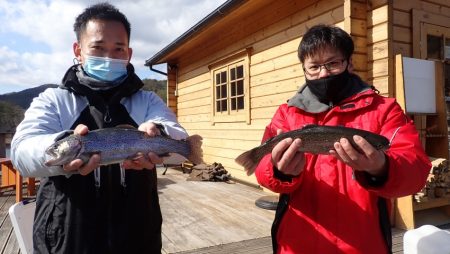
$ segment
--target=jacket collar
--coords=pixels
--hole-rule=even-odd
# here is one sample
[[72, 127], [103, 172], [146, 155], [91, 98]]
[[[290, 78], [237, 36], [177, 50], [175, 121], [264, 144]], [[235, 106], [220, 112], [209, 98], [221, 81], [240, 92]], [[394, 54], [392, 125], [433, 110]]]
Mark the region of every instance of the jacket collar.
[[126, 78], [113, 85], [109, 89], [101, 90], [97, 89], [93, 82], [99, 82], [95, 80], [87, 77], [82, 69], [79, 64], [77, 64], [70, 67], [65, 74], [59, 87], [63, 89], [66, 89], [74, 93], [86, 96], [90, 96], [94, 94], [101, 93], [107, 93], [112, 95], [112, 99], [120, 100], [121, 98], [130, 96], [136, 92], [143, 87], [143, 83], [138, 76], [134, 73], [134, 67], [130, 64], [127, 66], [128, 74]]

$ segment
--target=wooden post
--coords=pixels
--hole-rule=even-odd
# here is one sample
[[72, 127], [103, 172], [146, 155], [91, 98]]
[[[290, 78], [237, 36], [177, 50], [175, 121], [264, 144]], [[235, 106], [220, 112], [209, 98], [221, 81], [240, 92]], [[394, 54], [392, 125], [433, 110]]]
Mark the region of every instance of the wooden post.
[[35, 178], [27, 178], [26, 183], [27, 181], [27, 195], [30, 196], [34, 196], [36, 194], [35, 187]]
[[17, 170], [15, 170], [16, 180], [15, 190], [16, 192], [16, 202], [18, 202], [22, 201], [23, 197], [22, 188], [22, 183], [23, 179], [22, 177]]

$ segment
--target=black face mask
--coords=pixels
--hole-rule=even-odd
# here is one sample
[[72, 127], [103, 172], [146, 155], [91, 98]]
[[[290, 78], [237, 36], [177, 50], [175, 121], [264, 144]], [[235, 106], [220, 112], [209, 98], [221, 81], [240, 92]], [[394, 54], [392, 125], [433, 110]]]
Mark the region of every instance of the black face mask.
[[306, 79], [306, 84], [310, 90], [322, 103], [329, 104], [330, 102], [334, 105], [338, 103], [344, 99], [349, 96], [349, 93], [352, 89], [352, 85], [350, 81], [350, 74], [346, 68], [342, 73], [315, 80], [310, 80]]

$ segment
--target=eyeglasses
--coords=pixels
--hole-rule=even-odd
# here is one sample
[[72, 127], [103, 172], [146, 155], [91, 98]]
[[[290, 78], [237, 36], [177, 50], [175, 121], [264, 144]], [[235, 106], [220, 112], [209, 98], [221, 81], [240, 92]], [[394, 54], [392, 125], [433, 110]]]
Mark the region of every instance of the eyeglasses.
[[327, 63], [321, 64], [312, 65], [303, 67], [304, 72], [311, 76], [318, 76], [323, 67], [328, 71], [333, 74], [338, 72], [342, 70], [343, 64], [346, 59], [342, 59], [338, 60], [335, 60]]

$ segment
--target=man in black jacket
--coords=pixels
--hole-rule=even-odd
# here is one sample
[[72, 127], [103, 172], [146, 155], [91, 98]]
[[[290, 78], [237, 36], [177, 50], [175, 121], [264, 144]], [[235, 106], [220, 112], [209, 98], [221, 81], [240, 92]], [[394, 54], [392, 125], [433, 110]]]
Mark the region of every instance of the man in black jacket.
[[100, 155], [94, 153], [86, 164], [78, 158], [62, 166], [46, 167], [44, 152], [52, 143], [66, 135], [70, 130], [83, 136], [90, 130], [113, 127], [125, 124], [134, 126], [152, 136], [159, 135], [168, 135], [176, 139], [186, 138], [187, 133], [178, 123], [175, 116], [155, 93], [139, 90], [144, 85], [134, 72], [134, 67], [129, 63], [133, 50], [129, 47], [130, 25], [126, 17], [112, 5], [103, 2], [85, 9], [76, 19], [74, 26], [77, 40], [73, 45], [74, 54], [79, 63], [71, 66], [65, 75], [59, 88], [48, 89], [35, 99], [26, 113], [23, 121], [18, 127], [12, 143], [11, 157], [14, 165], [23, 176], [42, 177], [38, 194], [33, 232], [34, 253], [160, 253], [162, 244], [161, 237], [162, 218], [158, 198], [155, 165], [163, 162], [161, 158], [152, 152], [135, 160], [127, 160], [121, 164], [99, 166]]

